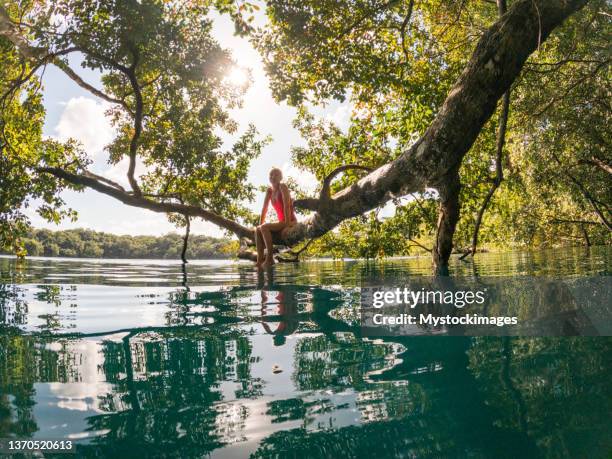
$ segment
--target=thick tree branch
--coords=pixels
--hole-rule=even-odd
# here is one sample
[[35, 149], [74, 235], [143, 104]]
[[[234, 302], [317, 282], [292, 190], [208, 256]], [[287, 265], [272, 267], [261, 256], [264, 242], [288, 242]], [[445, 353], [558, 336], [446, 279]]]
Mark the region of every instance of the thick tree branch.
[[252, 240], [254, 239], [253, 229], [244, 226], [236, 222], [199, 207], [185, 204], [153, 201], [142, 196], [137, 196], [112, 186], [103, 183], [90, 176], [83, 174], [76, 174], [57, 167], [43, 167], [36, 170], [41, 173], [47, 173], [74, 185], [87, 187], [112, 197], [127, 205], [142, 208], [161, 213], [177, 213], [185, 216], [198, 217], [202, 218], [220, 227], [228, 230], [240, 237]]
[[87, 177], [90, 177], [103, 183], [105, 183], [113, 187], [125, 192], [125, 190], [123, 186], [116, 182], [102, 176], [93, 173], [89, 171], [84, 171], [83, 175]]
[[319, 198], [305, 198], [294, 200], [293, 204], [297, 208], [316, 211], [323, 211], [325, 207], [329, 205], [332, 199], [330, 191], [331, 183], [336, 176], [342, 172], [351, 169], [357, 169], [371, 172], [372, 168], [365, 166], [354, 164], [347, 164], [336, 168], [325, 177], [322, 183], [322, 188], [319, 194]]
[[464, 156], [473, 144], [484, 124], [495, 110], [498, 100], [510, 87], [519, 74], [527, 59], [542, 41], [567, 17], [586, 4], [586, 0], [516, 0], [505, 14], [483, 34], [468, 64], [449, 94], [433, 122], [418, 141], [395, 160], [379, 168], [357, 182], [334, 195], [328, 211], [315, 213], [288, 232], [284, 242], [290, 245], [306, 238], [320, 236], [344, 220], [361, 214], [383, 204], [394, 197], [398, 197], [430, 187], [439, 188], [445, 186], [449, 174], [458, 168]]
[[38, 60], [51, 53], [44, 48], [32, 46], [23, 36], [20, 32], [18, 27], [12, 22], [5, 8], [0, 5], [0, 36], [4, 36], [11, 42], [12, 42], [19, 52], [21, 54], [28, 59]]
[[319, 200], [323, 202], [331, 200], [330, 189], [331, 183], [336, 176], [341, 173], [347, 170], [352, 169], [357, 169], [366, 171], [371, 173], [372, 168], [365, 166], [354, 164], [347, 164], [336, 168], [325, 177], [322, 184], [322, 188], [320, 193]]
[[302, 209], [315, 211], [318, 210], [319, 206], [319, 199], [315, 198], [303, 198], [301, 199], [297, 199], [293, 201], [294, 207], [297, 209]]

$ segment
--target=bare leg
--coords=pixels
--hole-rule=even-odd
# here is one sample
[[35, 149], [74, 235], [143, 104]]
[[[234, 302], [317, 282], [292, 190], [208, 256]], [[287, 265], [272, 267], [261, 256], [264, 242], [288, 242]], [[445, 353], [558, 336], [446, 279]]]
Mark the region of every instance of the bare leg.
[[270, 266], [274, 264], [273, 252], [273, 248], [272, 235], [269, 229], [265, 228], [262, 228], [261, 233], [265, 243], [266, 249], [266, 258], [263, 266]]
[[261, 266], [264, 261], [264, 252], [265, 244], [260, 230], [257, 227], [255, 230], [255, 239], [257, 251], [257, 258], [256, 265], [257, 267], [261, 267]]
[[263, 266], [267, 267], [274, 265], [273, 252], [272, 231], [280, 231], [286, 227], [286, 223], [269, 223], [260, 226], [259, 229], [264, 240], [267, 252], [265, 261]]

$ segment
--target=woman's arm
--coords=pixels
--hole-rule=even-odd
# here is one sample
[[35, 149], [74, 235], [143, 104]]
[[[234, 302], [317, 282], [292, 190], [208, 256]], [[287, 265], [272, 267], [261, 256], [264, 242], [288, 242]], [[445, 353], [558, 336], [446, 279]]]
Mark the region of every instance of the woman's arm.
[[268, 210], [271, 194], [271, 190], [272, 189], [268, 188], [264, 201], [261, 214], [260, 217], [260, 225], [264, 224]]
[[284, 215], [284, 223], [289, 224], [291, 223], [291, 198], [290, 193], [288, 188], [285, 184], [281, 184], [281, 191], [283, 199]]

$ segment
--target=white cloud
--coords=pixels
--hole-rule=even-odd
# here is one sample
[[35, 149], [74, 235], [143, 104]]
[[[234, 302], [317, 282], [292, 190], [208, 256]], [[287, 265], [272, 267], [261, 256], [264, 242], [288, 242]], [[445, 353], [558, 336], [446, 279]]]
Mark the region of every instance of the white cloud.
[[85, 150], [90, 157], [94, 157], [102, 152], [104, 147], [113, 139], [114, 133], [109, 119], [104, 115], [109, 106], [106, 102], [99, 102], [94, 99], [80, 96], [71, 98], [66, 104], [59, 121], [54, 130], [58, 139], [64, 141], [70, 138], [75, 139], [82, 143]]
[[316, 178], [312, 173], [298, 169], [296, 166], [289, 162], [284, 162], [281, 168], [283, 175], [286, 179], [290, 178], [294, 180], [300, 187], [304, 191], [310, 193], [314, 192], [319, 184]]
[[[129, 189], [129, 183], [127, 179], [127, 172], [129, 165], [129, 160], [127, 157], [123, 157], [118, 163], [111, 165], [104, 171], [102, 171], [102, 175], [107, 178], [116, 182]], [[139, 168], [139, 162], [137, 159], [136, 176], [137, 176], [143, 172], [142, 168]]]
[[348, 130], [350, 123], [351, 111], [352, 111], [351, 107], [349, 103], [344, 103], [338, 106], [333, 112], [325, 115], [325, 120], [332, 122], [337, 126], [344, 131]]

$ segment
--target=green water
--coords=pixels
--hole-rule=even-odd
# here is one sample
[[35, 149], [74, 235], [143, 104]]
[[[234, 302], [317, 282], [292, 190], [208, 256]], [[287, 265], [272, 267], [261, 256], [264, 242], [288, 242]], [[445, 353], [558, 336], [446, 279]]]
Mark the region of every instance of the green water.
[[[0, 257], [0, 437], [71, 439], [77, 443], [79, 457], [489, 457], [609, 457], [612, 451], [612, 337], [537, 338], [426, 336], [367, 339], [360, 336], [358, 322], [359, 284], [364, 272], [418, 276], [431, 274], [429, 259], [392, 260], [383, 263], [347, 262], [316, 262], [276, 266], [273, 275], [258, 276], [249, 264], [226, 262], [192, 262], [186, 268], [171, 262], [31, 259], [25, 262]], [[611, 249], [571, 250], [479, 255], [475, 264], [454, 261], [451, 273], [465, 276], [598, 276], [611, 274]]]

